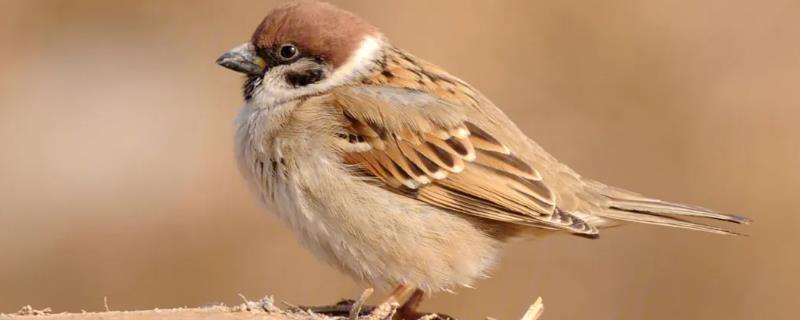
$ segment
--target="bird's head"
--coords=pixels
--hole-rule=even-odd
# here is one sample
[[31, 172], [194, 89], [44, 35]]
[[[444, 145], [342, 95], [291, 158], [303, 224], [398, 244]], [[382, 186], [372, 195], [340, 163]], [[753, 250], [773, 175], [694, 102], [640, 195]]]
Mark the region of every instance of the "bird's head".
[[219, 65], [246, 75], [244, 94], [246, 101], [265, 107], [300, 97], [325, 91], [333, 87], [358, 81], [372, 71], [382, 55], [385, 41], [378, 29], [351, 13], [322, 2], [299, 2], [278, 8], [269, 13], [256, 29], [249, 41], [223, 54], [217, 61]]

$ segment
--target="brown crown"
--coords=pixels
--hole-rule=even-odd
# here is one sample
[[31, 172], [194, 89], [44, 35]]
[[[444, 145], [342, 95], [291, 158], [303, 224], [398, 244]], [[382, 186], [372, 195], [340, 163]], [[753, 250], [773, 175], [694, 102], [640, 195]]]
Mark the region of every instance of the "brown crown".
[[330, 63], [336, 68], [346, 62], [350, 55], [357, 49], [360, 42], [366, 35], [380, 35], [378, 29], [357, 16], [351, 13], [324, 2], [309, 1], [289, 4], [275, 9], [269, 13], [255, 31], [251, 40], [257, 48], [268, 48], [287, 43], [292, 43], [308, 54], [321, 57]]

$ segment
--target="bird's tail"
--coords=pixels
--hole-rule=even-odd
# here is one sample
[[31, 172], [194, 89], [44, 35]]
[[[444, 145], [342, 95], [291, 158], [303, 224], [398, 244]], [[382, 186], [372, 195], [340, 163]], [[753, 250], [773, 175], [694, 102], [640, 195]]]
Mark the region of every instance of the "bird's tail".
[[642, 197], [637, 194], [623, 190], [607, 188], [600, 194], [607, 199], [605, 208], [594, 213], [607, 219], [656, 225], [686, 229], [728, 235], [739, 235], [741, 234], [723, 228], [704, 223], [691, 221], [690, 219], [710, 219], [741, 224], [748, 224], [752, 221], [745, 217], [734, 215], [718, 213], [710, 209], [683, 204], [669, 202]]

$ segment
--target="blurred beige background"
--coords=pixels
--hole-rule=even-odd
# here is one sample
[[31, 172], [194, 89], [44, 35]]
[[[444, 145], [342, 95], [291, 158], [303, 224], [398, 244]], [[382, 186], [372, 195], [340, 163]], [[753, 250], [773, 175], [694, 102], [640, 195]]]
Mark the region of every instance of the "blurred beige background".
[[[563, 1], [335, 1], [378, 25], [397, 44], [448, 69], [478, 87], [549, 151], [587, 176], [658, 197], [750, 215], [757, 223], [741, 230], [752, 235], [741, 239], [640, 226], [608, 229], [597, 242], [563, 235], [515, 245], [508, 251], [494, 277], [456, 295], [442, 294], [422, 306], [472, 320], [488, 316], [515, 320], [537, 296], [545, 297], [547, 319], [794, 319], [800, 300], [800, 215], [796, 206], [800, 181], [800, 4], [797, 0]], [[364, 287], [319, 262], [300, 247], [288, 230], [258, 207], [236, 170], [232, 152], [232, 122], [241, 102], [240, 77], [213, 64], [217, 55], [243, 41], [277, 1], [3, 1], [0, 9], [0, 312], [13, 312], [26, 303], [61, 311], [100, 310], [106, 295], [112, 309], [137, 309], [238, 301], [237, 292], [253, 299], [267, 294], [298, 304], [323, 304], [358, 295]]]

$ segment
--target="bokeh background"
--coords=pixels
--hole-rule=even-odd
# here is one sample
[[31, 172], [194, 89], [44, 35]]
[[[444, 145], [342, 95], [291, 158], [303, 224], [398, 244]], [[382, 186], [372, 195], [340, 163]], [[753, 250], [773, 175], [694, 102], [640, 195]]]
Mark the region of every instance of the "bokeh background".
[[[800, 172], [800, 2], [795, 0], [561, 1], [451, 1], [334, 1], [378, 25], [396, 44], [440, 65], [477, 86], [544, 147], [584, 175], [661, 198], [697, 204], [752, 217], [757, 223], [740, 230], [751, 236], [734, 238], [641, 226], [627, 226], [605, 231], [597, 241], [563, 235], [517, 244], [507, 251], [493, 277], [470, 289], [434, 297], [422, 306], [472, 320], [482, 316], [516, 320], [537, 296], [545, 297], [547, 319], [795, 319], [800, 299], [800, 215], [797, 208]], [[267, 294], [297, 304], [327, 304], [346, 297], [356, 297], [365, 287], [321, 263], [300, 247], [291, 233], [256, 204], [236, 170], [232, 149], [233, 119], [240, 105], [240, 77], [212, 63], [221, 52], [244, 41], [276, 1], [2, 1], [0, 9], [0, 312], [13, 312], [26, 303], [59, 311], [102, 310], [105, 295], [112, 310], [239, 302], [237, 292], [254, 299]]]

